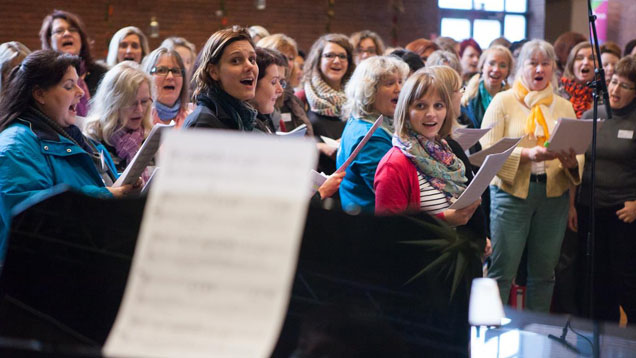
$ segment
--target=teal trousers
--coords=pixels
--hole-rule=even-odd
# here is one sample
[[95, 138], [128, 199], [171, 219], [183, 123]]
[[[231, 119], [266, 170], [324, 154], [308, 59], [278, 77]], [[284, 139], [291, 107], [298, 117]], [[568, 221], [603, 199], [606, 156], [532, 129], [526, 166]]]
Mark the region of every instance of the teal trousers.
[[527, 270], [528, 274], [526, 292], [526, 308], [536, 311], [549, 312], [554, 284], [554, 270], [558, 262], [562, 242], [567, 222], [568, 208], [569, 204], [567, 191], [560, 197], [546, 198], [546, 183], [530, 182], [529, 190], [527, 199], [520, 199], [509, 194], [495, 186], [490, 186], [491, 201], [490, 224], [493, 252], [491, 257], [492, 263], [487, 276], [497, 281], [503, 303], [507, 304], [512, 282], [516, 275], [524, 248], [527, 244], [528, 251]]

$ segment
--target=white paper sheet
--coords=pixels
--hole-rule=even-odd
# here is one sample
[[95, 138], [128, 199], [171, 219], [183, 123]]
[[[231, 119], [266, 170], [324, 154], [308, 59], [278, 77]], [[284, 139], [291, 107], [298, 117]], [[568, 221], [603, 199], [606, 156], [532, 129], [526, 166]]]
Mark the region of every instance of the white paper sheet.
[[514, 149], [522, 139], [518, 138], [515, 144], [502, 153], [492, 154], [488, 155], [483, 163], [483, 164], [471, 182], [462, 194], [449, 208], [452, 209], [461, 209], [470, 205], [479, 199], [494, 177], [499, 171]]
[[320, 137], [323, 141], [323, 142], [329, 146], [334, 148], [337, 149], [339, 148], [340, 142], [337, 140], [324, 136], [320, 136]]
[[193, 130], [165, 132], [160, 170], [157, 174], [147, 202], [125, 295], [114, 326], [103, 349], [105, 356], [117, 357], [269, 357], [277, 340], [285, 315], [308, 203], [307, 193], [310, 189], [309, 171], [316, 163], [315, 143], [301, 139], [281, 138], [220, 131]]
[[312, 183], [312, 189], [311, 194], [313, 195], [315, 191], [317, 191], [322, 184], [329, 178], [329, 176], [322, 172], [316, 172], [318, 171], [312, 169], [310, 172], [311, 179]]
[[467, 150], [477, 143], [491, 128], [457, 128], [453, 133], [452, 138], [460, 145], [463, 150]]
[[305, 123], [288, 132], [282, 132], [278, 131], [277, 130], [276, 135], [283, 136], [298, 137], [304, 137], [307, 131], [307, 127]]
[[475, 153], [469, 156], [469, 160], [471, 164], [477, 167], [481, 167], [487, 155], [501, 153], [507, 151], [510, 147], [515, 146], [519, 143], [521, 138], [514, 138], [504, 137], [497, 142], [492, 146]]
[[155, 155], [159, 149], [161, 136], [166, 129], [175, 127], [175, 123], [173, 121], [169, 124], [155, 124], [148, 136], [132, 160], [121, 175], [113, 185], [113, 187], [118, 187], [124, 185], [137, 183], [136, 182]]
[[[593, 119], [574, 119], [560, 118], [555, 126], [547, 147], [550, 151], [557, 152], [564, 151], [569, 152], [570, 148], [574, 149], [576, 154], [584, 154], [592, 142], [592, 137]], [[599, 119], [597, 123], [597, 131], [603, 123], [605, 119]]]

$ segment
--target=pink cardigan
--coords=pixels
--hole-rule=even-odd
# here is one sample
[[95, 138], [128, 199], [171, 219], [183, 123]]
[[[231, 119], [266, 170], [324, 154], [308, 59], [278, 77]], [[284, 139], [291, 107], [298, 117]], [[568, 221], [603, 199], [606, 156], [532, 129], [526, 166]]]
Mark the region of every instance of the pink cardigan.
[[416, 166], [396, 147], [392, 147], [385, 155], [379, 163], [376, 172], [374, 182], [374, 186], [376, 198], [375, 203], [375, 211], [379, 214], [394, 214], [406, 211], [420, 211], [420, 190]]

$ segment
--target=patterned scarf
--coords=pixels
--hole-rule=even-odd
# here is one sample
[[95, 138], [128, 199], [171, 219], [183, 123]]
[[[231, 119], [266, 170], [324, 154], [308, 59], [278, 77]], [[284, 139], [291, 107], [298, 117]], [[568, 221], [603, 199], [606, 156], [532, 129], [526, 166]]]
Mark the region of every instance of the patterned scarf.
[[130, 163], [140, 148], [145, 138], [145, 129], [141, 126], [137, 129], [133, 130], [126, 128], [120, 128], [113, 133], [109, 140], [115, 149], [117, 156], [126, 162], [126, 165]]
[[465, 189], [467, 180], [465, 173], [465, 167], [462, 161], [455, 156], [448, 144], [444, 139], [436, 140], [430, 140], [417, 133], [410, 127], [410, 123], [407, 120], [406, 125], [409, 132], [407, 141], [402, 139], [396, 134], [393, 135], [393, 145], [401, 150], [404, 155], [411, 160], [423, 177], [434, 187], [444, 193], [448, 201], [451, 202], [450, 198], [458, 198]]
[[321, 115], [332, 117], [340, 117], [342, 107], [346, 101], [346, 97], [344, 92], [335, 90], [324, 81], [316, 69], [314, 69], [312, 73], [312, 77], [310, 81], [306, 82], [305, 87], [305, 94], [311, 110]]
[[591, 108], [592, 100], [593, 100], [592, 93], [592, 89], [583, 84], [577, 82], [573, 79], [569, 79], [563, 76], [560, 81], [563, 89], [570, 96], [569, 100], [572, 104], [578, 119], [582, 117], [583, 113]]
[[554, 95], [552, 85], [550, 84], [544, 89], [540, 91], [529, 91], [519, 78], [513, 85], [513, 90], [518, 100], [525, 104], [531, 110], [526, 120], [525, 131], [532, 138], [537, 138], [537, 145], [543, 145], [550, 137], [548, 126], [543, 113], [549, 113], [549, 111], [544, 111], [541, 107], [548, 107], [553, 103]]

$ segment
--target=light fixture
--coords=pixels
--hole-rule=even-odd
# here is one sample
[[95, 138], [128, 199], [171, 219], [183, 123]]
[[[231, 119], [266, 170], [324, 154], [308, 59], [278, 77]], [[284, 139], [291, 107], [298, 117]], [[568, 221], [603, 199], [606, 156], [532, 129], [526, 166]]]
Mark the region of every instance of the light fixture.
[[153, 38], [158, 38], [159, 36], [159, 22], [158, 22], [156, 17], [154, 15], [152, 18], [151, 16], [150, 27], [150, 37]]
[[501, 326], [505, 317], [503, 307], [496, 280], [488, 278], [475, 278], [472, 283], [469, 305], [469, 324], [473, 326]]

